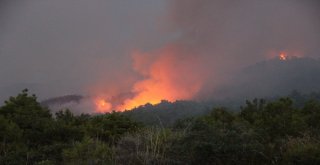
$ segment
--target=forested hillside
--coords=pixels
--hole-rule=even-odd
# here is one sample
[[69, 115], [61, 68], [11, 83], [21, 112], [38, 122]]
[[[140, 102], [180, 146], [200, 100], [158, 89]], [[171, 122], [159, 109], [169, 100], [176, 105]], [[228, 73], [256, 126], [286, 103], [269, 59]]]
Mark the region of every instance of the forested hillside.
[[317, 75], [320, 75], [320, 60], [318, 59], [303, 57], [299, 58], [294, 57], [284, 60], [274, 59], [262, 61], [246, 67], [233, 74], [226, 82], [217, 87], [217, 91], [212, 93], [212, 98], [221, 97], [221, 96], [235, 98], [245, 98], [264, 97], [268, 97], [278, 95], [286, 95], [293, 90], [302, 91], [300, 92], [309, 93], [320, 90], [320, 77]]
[[[258, 100], [248, 101], [236, 112], [220, 106], [189, 118], [180, 115], [181, 119], [167, 122], [174, 123], [168, 127], [164, 124], [156, 126], [135, 121], [137, 119], [148, 121], [149, 115], [146, 109], [150, 105], [128, 112], [121, 113], [117, 112], [95, 115], [84, 114], [80, 115], [73, 115], [70, 110], [63, 110], [51, 115], [49, 109], [42, 107], [34, 95], [29, 95], [27, 89], [14, 97], [10, 97], [0, 109], [0, 164], [39, 164], [139, 164], [279, 164], [320, 164], [320, 158], [320, 102], [315, 100], [303, 101], [303, 106], [298, 106], [289, 98], [282, 98], [272, 101]], [[180, 110], [185, 109], [187, 113], [191, 113], [192, 109], [201, 109], [198, 104], [178, 102], [172, 105]], [[153, 112], [176, 116], [174, 109], [166, 109], [170, 103], [164, 101]]]

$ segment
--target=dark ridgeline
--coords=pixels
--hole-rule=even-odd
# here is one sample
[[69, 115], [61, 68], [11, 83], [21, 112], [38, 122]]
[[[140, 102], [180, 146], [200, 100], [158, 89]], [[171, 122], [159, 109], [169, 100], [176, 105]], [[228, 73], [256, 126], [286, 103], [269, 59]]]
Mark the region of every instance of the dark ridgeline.
[[234, 74], [231, 77], [226, 83], [217, 88], [218, 90], [212, 94], [213, 99], [221, 96], [238, 99], [241, 98], [269, 97], [278, 96], [283, 96], [287, 95], [294, 90], [305, 93], [318, 92], [320, 91], [320, 60], [311, 58], [292, 58], [285, 61], [280, 60], [276, 59], [260, 62], [245, 68]]
[[52, 105], [61, 105], [66, 104], [71, 102], [76, 103], [80, 103], [81, 101], [84, 97], [85, 96], [79, 95], [66, 95], [64, 96], [56, 97], [48, 99], [41, 101], [41, 105], [49, 107]]

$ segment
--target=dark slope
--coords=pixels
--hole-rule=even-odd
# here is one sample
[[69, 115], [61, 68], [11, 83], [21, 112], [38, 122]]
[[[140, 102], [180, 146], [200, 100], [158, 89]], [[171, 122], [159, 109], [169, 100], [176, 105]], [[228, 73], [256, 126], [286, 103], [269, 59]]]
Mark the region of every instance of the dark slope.
[[41, 102], [41, 105], [46, 106], [60, 105], [66, 104], [69, 103], [80, 103], [80, 102], [84, 97], [80, 95], [66, 95], [64, 96], [56, 97], [45, 100]]
[[236, 74], [229, 80], [227, 84], [223, 85], [217, 93], [222, 94], [226, 97], [240, 98], [244, 97], [248, 98], [259, 97], [281, 96], [286, 95], [295, 90], [299, 91], [303, 93], [308, 93], [316, 91], [320, 91], [320, 61], [315, 59], [309, 58], [294, 58], [284, 61], [278, 60], [276, 59], [257, 63], [242, 70]]

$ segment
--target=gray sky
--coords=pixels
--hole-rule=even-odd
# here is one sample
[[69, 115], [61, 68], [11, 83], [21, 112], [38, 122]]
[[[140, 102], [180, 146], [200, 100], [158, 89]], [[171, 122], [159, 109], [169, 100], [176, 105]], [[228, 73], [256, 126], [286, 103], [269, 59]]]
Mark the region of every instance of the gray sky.
[[178, 51], [177, 59], [186, 58], [182, 61], [198, 59], [199, 64], [188, 68], [177, 62], [177, 66], [187, 71], [191, 69], [200, 72], [192, 72], [191, 74], [205, 75], [203, 79], [204, 83], [202, 90], [207, 91], [215, 85], [228, 73], [258, 61], [266, 59], [270, 53], [285, 50], [292, 52], [301, 52], [306, 56], [320, 56], [320, 11], [319, 0], [241, 0], [237, 1], [207, 0], [15, 0], [0, 0], [0, 86], [1, 98], [16, 94], [19, 90], [28, 87], [41, 98], [77, 93], [86, 94], [94, 88], [102, 90], [115, 86], [121, 86], [122, 92], [130, 91], [131, 87], [141, 76], [132, 69], [131, 53], [136, 50], [150, 52], [159, 50], [172, 45], [184, 51]]
[[[65, 94], [85, 92], [88, 87], [98, 82], [102, 84], [118, 77], [116, 76], [132, 74], [130, 54], [133, 49], [151, 49], [160, 45], [171, 36], [164, 36], [165, 30], [162, 23], [166, 9], [164, 1], [158, 0], [71, 0], [19, 0], [15, 1], [0, 1], [1, 16], [0, 19], [1, 24], [0, 39], [0, 92], [7, 94], [14, 89], [13, 93], [22, 89], [19, 88], [35, 88], [37, 94], [43, 97], [56, 96]], [[116, 74], [113, 72], [117, 70]]]

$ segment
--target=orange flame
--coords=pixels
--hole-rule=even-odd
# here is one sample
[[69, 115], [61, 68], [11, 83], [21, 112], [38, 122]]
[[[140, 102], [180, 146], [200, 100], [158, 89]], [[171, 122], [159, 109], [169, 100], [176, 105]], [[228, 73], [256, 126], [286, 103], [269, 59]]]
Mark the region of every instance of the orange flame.
[[101, 113], [109, 112], [111, 110], [112, 106], [112, 104], [101, 98], [97, 98], [95, 101], [96, 108], [96, 112]]
[[281, 52], [279, 56], [279, 60], [280, 60], [284, 61], [288, 59], [288, 56], [286, 52]]
[[[180, 100], [192, 99], [202, 86], [203, 76], [199, 66], [201, 66], [200, 59], [197, 59], [197, 56], [191, 56], [190, 53], [179, 49], [176, 47], [172, 46], [150, 53], [135, 52], [132, 56], [133, 60], [133, 69], [143, 78], [134, 82], [129, 90], [129, 91], [125, 88], [118, 90], [109, 90], [109, 85], [107, 90], [96, 90], [95, 94], [102, 91], [105, 91], [98, 96], [106, 96], [104, 97], [97, 97], [94, 101], [97, 112], [108, 112], [111, 110], [123, 111], [124, 110], [130, 110], [136, 107], [149, 103], [154, 105], [160, 103], [163, 99], [172, 102]], [[121, 88], [121, 85], [116, 84], [110, 89]]]
[[[146, 58], [151, 54], [140, 53], [136, 53], [133, 57], [135, 61], [135, 69], [146, 78], [134, 84], [132, 91], [135, 95], [134, 97], [124, 100], [123, 104], [117, 107], [118, 110], [129, 110], [139, 106], [144, 105], [148, 103], [153, 104], [157, 104], [164, 100], [170, 101], [170, 102], [183, 99], [190, 99], [199, 91], [202, 84], [201, 79], [197, 75], [201, 75], [195, 73], [196, 69], [197, 59], [190, 59], [191, 57], [184, 54], [186, 56], [177, 56], [181, 53], [176, 52], [177, 50], [170, 48], [161, 51], [159, 56], [150, 64], [146, 62]], [[146, 66], [147, 63], [151, 66]]]

